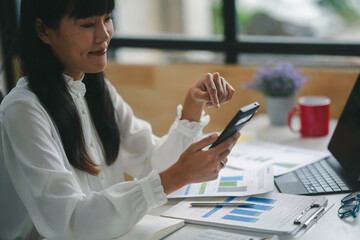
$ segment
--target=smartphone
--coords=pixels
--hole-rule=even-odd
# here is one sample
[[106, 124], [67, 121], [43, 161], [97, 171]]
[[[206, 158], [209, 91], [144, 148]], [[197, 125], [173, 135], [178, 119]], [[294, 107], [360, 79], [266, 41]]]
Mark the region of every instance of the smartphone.
[[238, 131], [240, 131], [247, 122], [251, 120], [251, 119], [257, 111], [258, 107], [260, 106], [258, 102], [254, 102], [250, 104], [241, 108], [233, 118], [228, 124], [224, 130], [217, 139], [210, 147], [211, 148], [216, 146], [221, 143], [229, 137], [231, 136]]

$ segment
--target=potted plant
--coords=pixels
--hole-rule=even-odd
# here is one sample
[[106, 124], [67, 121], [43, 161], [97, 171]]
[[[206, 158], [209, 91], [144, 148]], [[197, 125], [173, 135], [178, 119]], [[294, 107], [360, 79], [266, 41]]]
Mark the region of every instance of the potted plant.
[[309, 78], [302, 75], [302, 70], [294, 67], [290, 62], [281, 62], [276, 64], [265, 67], [260, 67], [256, 69], [252, 82], [246, 83], [242, 87], [246, 89], [252, 89], [263, 93], [265, 97], [266, 108], [270, 118], [271, 123], [274, 125], [286, 125], [287, 121], [287, 116], [293, 107], [296, 94], [298, 90], [303, 84], [309, 80]]

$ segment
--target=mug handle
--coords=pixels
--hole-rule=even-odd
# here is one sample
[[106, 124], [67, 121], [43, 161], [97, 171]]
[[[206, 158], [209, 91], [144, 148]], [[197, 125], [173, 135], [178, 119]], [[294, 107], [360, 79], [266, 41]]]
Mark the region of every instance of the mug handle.
[[295, 130], [292, 126], [292, 118], [295, 113], [301, 110], [300, 109], [299, 107], [294, 107], [290, 112], [288, 116], [288, 120], [287, 122], [290, 129], [291, 130], [294, 132], [298, 133], [300, 132], [300, 128], [299, 130]]

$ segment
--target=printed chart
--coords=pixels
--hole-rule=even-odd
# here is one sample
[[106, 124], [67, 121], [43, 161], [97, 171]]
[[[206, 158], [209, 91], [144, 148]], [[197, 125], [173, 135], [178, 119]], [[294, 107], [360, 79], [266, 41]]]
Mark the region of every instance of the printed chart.
[[[242, 222], [253, 223], [257, 222], [263, 213], [266, 212], [271, 211], [273, 208], [273, 204], [277, 201], [274, 199], [254, 197], [250, 197], [245, 201], [253, 204], [255, 205], [245, 206], [240, 206], [231, 210], [231, 211], [222, 216], [221, 219]], [[202, 218], [208, 218], [222, 208], [224, 208], [220, 206], [218, 206], [203, 215]], [[230, 197], [223, 202], [230, 202], [236, 197]]]
[[[327, 205], [327, 198], [319, 196], [306, 196], [278, 193], [269, 193], [259, 195], [243, 197], [214, 197], [205, 199], [201, 198], [191, 198], [183, 200], [163, 213], [162, 216], [183, 219], [187, 222], [238, 229], [259, 231], [278, 234], [278, 233], [291, 234], [295, 233], [301, 229], [301, 225], [294, 224], [294, 220], [304, 215], [304, 210], [306, 213], [305, 220], [313, 214], [317, 214], [319, 210], [324, 209]], [[200, 203], [205, 201], [217, 204], [225, 202], [237, 203], [250, 203], [253, 205], [229, 207], [231, 206], [202, 207], [193, 207], [191, 203]]]
[[254, 166], [264, 164], [273, 164], [274, 170], [274, 176], [281, 175], [294, 170], [308, 164], [321, 159], [329, 155], [327, 152], [316, 151], [293, 147], [284, 145], [261, 141], [249, 141], [235, 145], [230, 154], [228, 158], [229, 160], [226, 166], [236, 169], [242, 169], [246, 166]]
[[273, 170], [271, 164], [265, 164], [254, 168], [249, 168], [245, 170], [235, 170], [230, 168], [226, 168], [220, 171], [219, 177], [215, 180], [207, 182], [192, 184], [187, 185], [180, 189], [167, 196], [170, 198], [191, 197], [228, 196], [244, 196], [254, 194], [264, 193], [269, 191], [273, 189]]

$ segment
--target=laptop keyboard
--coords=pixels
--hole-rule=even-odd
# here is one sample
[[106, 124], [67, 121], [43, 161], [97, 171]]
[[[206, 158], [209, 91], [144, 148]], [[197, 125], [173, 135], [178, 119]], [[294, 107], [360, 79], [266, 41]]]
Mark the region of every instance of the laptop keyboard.
[[337, 174], [329, 165], [326, 160], [322, 160], [295, 170], [295, 173], [303, 184], [309, 193], [316, 193], [337, 192], [349, 190], [349, 189], [346, 185]]

